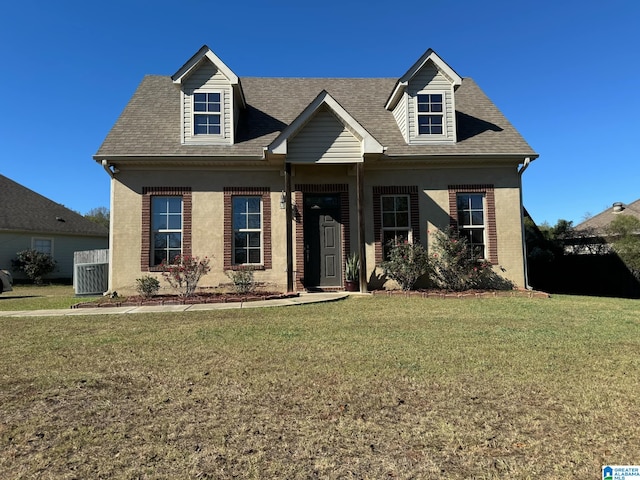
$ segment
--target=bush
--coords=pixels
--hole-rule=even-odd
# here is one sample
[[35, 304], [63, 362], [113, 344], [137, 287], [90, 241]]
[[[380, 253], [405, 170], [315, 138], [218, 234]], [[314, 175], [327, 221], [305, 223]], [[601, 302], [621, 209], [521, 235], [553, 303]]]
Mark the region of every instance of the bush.
[[171, 287], [177, 290], [179, 295], [185, 297], [193, 295], [201, 276], [210, 271], [209, 260], [206, 256], [201, 260], [197, 257], [185, 255], [176, 255], [170, 264], [163, 262], [161, 265], [163, 278], [169, 283]]
[[242, 266], [237, 269], [228, 271], [226, 273], [233, 283], [234, 291], [239, 294], [245, 294], [253, 292], [256, 287], [254, 279], [254, 268], [250, 266]]
[[56, 267], [56, 263], [51, 256], [33, 249], [28, 249], [17, 253], [17, 258], [12, 261], [13, 267], [25, 273], [30, 280], [37, 285], [41, 285], [43, 276], [54, 271]]
[[462, 291], [475, 288], [482, 289], [513, 289], [513, 283], [495, 273], [490, 263], [477, 257], [472, 251], [465, 237], [460, 237], [455, 229], [449, 228], [436, 232], [434, 238], [432, 261], [433, 268], [432, 273], [432, 279], [435, 285], [443, 289], [455, 291]]
[[147, 275], [140, 278], [136, 279], [136, 289], [139, 294], [144, 298], [149, 298], [154, 296], [158, 293], [160, 286], [160, 282], [156, 278]]
[[412, 244], [393, 241], [389, 243], [389, 259], [381, 263], [381, 267], [387, 276], [398, 283], [403, 290], [409, 290], [413, 289], [418, 279], [431, 271], [431, 263], [426, 249], [419, 244]]

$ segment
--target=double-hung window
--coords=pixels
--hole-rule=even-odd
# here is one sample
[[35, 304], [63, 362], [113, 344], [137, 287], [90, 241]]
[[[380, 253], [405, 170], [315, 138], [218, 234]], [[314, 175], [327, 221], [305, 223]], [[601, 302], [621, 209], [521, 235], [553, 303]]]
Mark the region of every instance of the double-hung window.
[[234, 196], [232, 200], [233, 236], [233, 264], [238, 265], [248, 264], [259, 265], [263, 263], [263, 248], [262, 196]]
[[221, 135], [222, 131], [222, 94], [219, 92], [196, 92], [193, 96], [194, 126], [194, 135]]
[[384, 258], [388, 258], [388, 252], [391, 245], [395, 243], [406, 242], [411, 242], [410, 204], [409, 195], [381, 195], [381, 222], [382, 228], [383, 252]]
[[46, 255], [53, 256], [53, 240], [49, 238], [32, 238], [32, 248], [37, 251]]
[[460, 236], [466, 238], [471, 249], [472, 254], [476, 258], [485, 258], [485, 224], [484, 195], [475, 193], [465, 193], [457, 195], [458, 228]]
[[417, 127], [419, 135], [444, 135], [444, 95], [441, 93], [421, 93], [417, 95]]
[[151, 257], [153, 266], [160, 265], [162, 262], [169, 263], [178, 255], [182, 254], [183, 234], [183, 200], [181, 196], [154, 196], [151, 203], [152, 219], [152, 226]]

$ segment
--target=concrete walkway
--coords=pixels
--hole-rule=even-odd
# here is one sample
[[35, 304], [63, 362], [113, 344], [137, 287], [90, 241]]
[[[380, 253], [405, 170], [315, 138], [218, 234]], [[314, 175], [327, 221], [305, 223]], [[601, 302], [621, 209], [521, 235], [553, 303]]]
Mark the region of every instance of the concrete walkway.
[[297, 297], [279, 299], [243, 302], [181, 305], [129, 306], [115, 307], [64, 309], [34, 310], [12, 311], [0, 311], [0, 316], [13, 317], [58, 316], [94, 315], [144, 313], [199, 311], [230, 309], [287, 306], [342, 300], [350, 295], [345, 292], [328, 292], [326, 293], [302, 293]]

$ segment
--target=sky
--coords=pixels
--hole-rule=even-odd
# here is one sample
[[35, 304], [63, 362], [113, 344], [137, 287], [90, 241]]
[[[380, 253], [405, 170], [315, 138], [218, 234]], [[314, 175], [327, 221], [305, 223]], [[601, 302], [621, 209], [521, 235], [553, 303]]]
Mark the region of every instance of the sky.
[[638, 146], [640, 110], [640, 3], [636, 0], [488, 0], [426, 1], [276, 0], [216, 1], [208, 0], [112, 0], [108, 2], [65, 0], [33, 0], [27, 4], [6, 1], [0, 11], [0, 174], [82, 214], [109, 205], [109, 177], [93, 157], [145, 74], [172, 75], [206, 43], [239, 77], [401, 77], [428, 48], [432, 48], [462, 77], [472, 77], [540, 156], [524, 173], [524, 205], [538, 225], [564, 219], [578, 223], [618, 202], [631, 203], [640, 197], [640, 158]]

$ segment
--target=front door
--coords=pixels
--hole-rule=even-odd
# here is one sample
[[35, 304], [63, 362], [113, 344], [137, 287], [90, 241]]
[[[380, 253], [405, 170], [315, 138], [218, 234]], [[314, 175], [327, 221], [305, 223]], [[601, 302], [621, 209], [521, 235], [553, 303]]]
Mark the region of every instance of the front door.
[[305, 288], [324, 287], [337, 287], [342, 285], [342, 267], [340, 205], [340, 194], [306, 194], [304, 198], [304, 217], [305, 273]]

